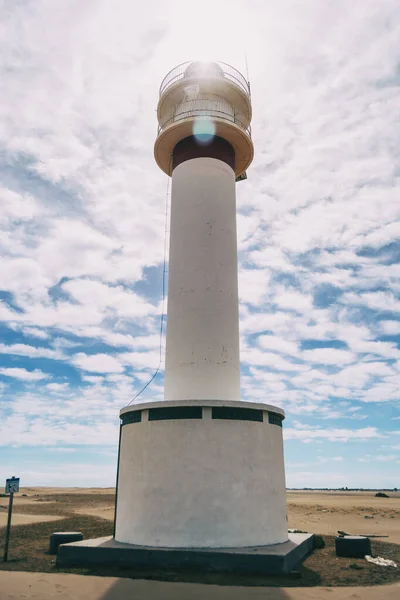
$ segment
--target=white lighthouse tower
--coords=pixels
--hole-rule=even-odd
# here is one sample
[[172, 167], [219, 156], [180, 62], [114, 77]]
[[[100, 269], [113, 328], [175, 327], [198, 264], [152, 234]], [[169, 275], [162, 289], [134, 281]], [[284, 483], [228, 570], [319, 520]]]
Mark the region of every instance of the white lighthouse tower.
[[244, 178], [254, 155], [250, 127], [252, 112], [249, 85], [240, 73], [226, 64], [190, 62], [174, 68], [162, 82], [157, 112], [159, 125], [155, 148], [155, 158], [160, 168], [172, 178], [170, 243], [164, 401], [137, 403], [122, 410], [115, 532], [115, 541], [140, 546], [174, 548], [231, 548], [282, 544], [288, 541], [282, 435], [283, 411], [264, 402], [250, 403], [240, 400], [240, 373], [235, 185], [237, 180]]

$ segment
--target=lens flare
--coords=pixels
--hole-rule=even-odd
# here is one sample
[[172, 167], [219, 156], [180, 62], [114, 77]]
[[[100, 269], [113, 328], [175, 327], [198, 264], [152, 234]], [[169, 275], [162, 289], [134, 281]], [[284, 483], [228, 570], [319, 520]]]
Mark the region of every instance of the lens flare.
[[210, 143], [215, 135], [216, 130], [215, 125], [212, 120], [208, 117], [199, 117], [195, 119], [193, 126], [193, 134], [197, 142], [202, 145], [206, 145]]
[[223, 70], [218, 64], [214, 62], [210, 62], [194, 61], [186, 68], [185, 73], [186, 77], [211, 78], [218, 77], [224, 78], [224, 74]]

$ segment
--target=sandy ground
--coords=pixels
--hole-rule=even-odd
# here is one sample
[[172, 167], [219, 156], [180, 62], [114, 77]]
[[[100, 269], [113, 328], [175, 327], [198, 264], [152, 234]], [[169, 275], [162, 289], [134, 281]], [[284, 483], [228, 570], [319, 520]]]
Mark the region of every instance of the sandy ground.
[[[390, 498], [376, 498], [374, 492], [329, 492], [289, 491], [287, 495], [289, 528], [318, 533], [334, 535], [340, 530], [350, 533], [359, 534], [388, 535], [387, 541], [400, 544], [400, 493], [390, 493]], [[33, 487], [22, 489], [14, 500], [13, 524], [20, 524], [56, 520], [54, 499], [48, 503], [47, 499], [51, 496], [65, 494], [76, 499], [70, 511], [83, 515], [91, 515], [111, 521], [114, 519], [114, 506], [111, 495], [115, 492], [113, 488], [49, 488]], [[0, 505], [0, 527], [5, 525], [8, 500], [4, 498]], [[36, 510], [30, 508], [40, 506], [39, 514], [27, 514]], [[46, 515], [47, 506], [50, 514]], [[78, 499], [81, 493], [83, 499]], [[93, 495], [93, 501], [88, 499]], [[100, 500], [104, 494], [104, 501]]]
[[[310, 587], [294, 588], [237, 587], [113, 578], [59, 573], [55, 574], [35, 572], [0, 571], [0, 600], [20, 600], [27, 598], [42, 600], [122, 600], [130, 598], [137, 600], [250, 600], [254, 599], [277, 600], [398, 600], [400, 596], [400, 585], [365, 587]], [[291, 492], [287, 494], [288, 505], [289, 527], [319, 533], [334, 534], [340, 529], [351, 533], [388, 534], [387, 542], [400, 543], [400, 494], [390, 493], [390, 498], [375, 498], [375, 492]], [[77, 513], [97, 516], [112, 521], [114, 516], [113, 489], [45, 488], [24, 488], [14, 499], [16, 509], [13, 514], [13, 524], [58, 520], [69, 514]], [[8, 499], [2, 498], [0, 502], [0, 528], [6, 523]], [[58, 494], [66, 496], [58, 501]]]
[[288, 507], [289, 527], [312, 532], [335, 535], [339, 529], [347, 533], [362, 534], [388, 535], [388, 542], [400, 544], [400, 494], [389, 493], [390, 498], [376, 498], [373, 492], [355, 492], [351, 493], [341, 492], [288, 492], [287, 497]]
[[99, 517], [107, 520], [114, 521], [114, 507], [105, 505], [106, 506], [102, 506], [93, 508], [87, 508], [79, 509], [75, 511], [77, 514], [88, 515]]
[[62, 574], [11, 572], [3, 571], [1, 575], [0, 590], [0, 600], [21, 600], [25, 598], [41, 600], [108, 600], [236, 600], [355, 600], [398, 600], [400, 596], [400, 584], [370, 588], [363, 587], [333, 588], [250, 588], [181, 583], [162, 582]]
[[[336, 535], [338, 530], [342, 530], [347, 533], [362, 534], [385, 535], [389, 536], [387, 541], [400, 544], [400, 494], [391, 494], [391, 498], [376, 498], [373, 492], [287, 492], [289, 528], [324, 534]], [[109, 520], [114, 520], [114, 506], [107, 504], [75, 510], [79, 514], [91, 515]]]
[[37, 487], [25, 487], [20, 489], [20, 494], [24, 493], [30, 496], [36, 494], [40, 496], [42, 495], [65, 494], [80, 494], [84, 493], [87, 494], [109, 494], [115, 492], [115, 488], [88, 488], [70, 487], [66, 488], [56, 487], [43, 487], [39, 486]]
[[[13, 510], [11, 521], [11, 525], [29, 525], [29, 523], [43, 523], [46, 521], [58, 521], [64, 517], [53, 515], [25, 515], [21, 513], [17, 512]], [[0, 527], [5, 527], [7, 524], [8, 512], [1, 511], [0, 514]]]
[[[27, 515], [13, 512], [12, 517], [12, 525], [21, 525], [40, 522], [58, 521], [63, 518], [62, 516], [40, 515]], [[7, 513], [0, 512], [0, 527], [5, 527], [7, 523], [7, 519], [8, 517]]]
[[[56, 521], [64, 518], [63, 516], [40, 514], [25, 514], [19, 510], [21, 506], [22, 508], [29, 506], [38, 506], [38, 497], [27, 498], [23, 497], [19, 494], [15, 494], [14, 498], [12, 518], [12, 525], [21, 525], [42, 522]], [[8, 515], [8, 498], [0, 498], [0, 527], [6, 527]], [[44, 514], [46, 511], [46, 504], [51, 504], [41, 500], [40, 506]]]

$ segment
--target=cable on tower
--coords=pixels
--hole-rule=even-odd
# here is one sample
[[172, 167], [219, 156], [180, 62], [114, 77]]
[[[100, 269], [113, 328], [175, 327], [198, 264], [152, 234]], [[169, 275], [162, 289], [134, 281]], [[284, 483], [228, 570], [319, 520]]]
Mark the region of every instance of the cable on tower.
[[165, 312], [166, 273], [167, 255], [167, 240], [168, 216], [169, 200], [170, 178], [169, 176], [167, 179], [167, 184], [165, 200], [165, 217], [164, 240], [164, 253], [163, 262], [162, 285], [162, 303], [159, 333], [160, 337], [159, 342], [159, 362], [157, 367], [151, 378], [130, 401], [127, 406], [129, 406], [143, 393], [156, 377], [160, 369], [162, 362], [162, 348], [163, 332]]

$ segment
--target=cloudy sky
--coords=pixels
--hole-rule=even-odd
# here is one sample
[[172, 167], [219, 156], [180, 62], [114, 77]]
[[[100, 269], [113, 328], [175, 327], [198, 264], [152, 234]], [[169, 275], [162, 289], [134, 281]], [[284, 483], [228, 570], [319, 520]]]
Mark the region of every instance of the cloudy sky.
[[[120, 0], [2, 0], [0, 23], [0, 197], [1, 205], [0, 320], [0, 478], [19, 474], [24, 485], [114, 485], [119, 409], [130, 401], [158, 367], [166, 179], [153, 160], [158, 88], [163, 77], [174, 65], [190, 59], [222, 59], [244, 72], [247, 57], [252, 90], [255, 157], [246, 181], [237, 185], [242, 383], [242, 398], [283, 406], [287, 414], [284, 432], [288, 486], [400, 486], [400, 158], [400, 8], [398, 0], [266, 0], [232, 1], [204, 0], [200, 3]], [[162, 398], [162, 366], [160, 374], [142, 397]]]

